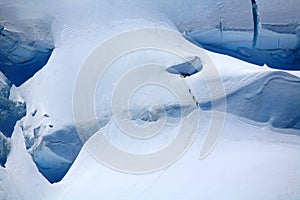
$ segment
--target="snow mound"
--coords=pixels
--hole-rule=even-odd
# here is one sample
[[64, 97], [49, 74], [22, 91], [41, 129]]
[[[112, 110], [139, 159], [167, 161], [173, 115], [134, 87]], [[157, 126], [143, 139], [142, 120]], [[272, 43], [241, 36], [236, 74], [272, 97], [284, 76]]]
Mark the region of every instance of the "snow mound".
[[[248, 84], [241, 87], [227, 94], [226, 99], [227, 112], [231, 113], [250, 120], [261, 123], [267, 123], [275, 128], [284, 129], [293, 129], [300, 130], [300, 78], [297, 77], [285, 72], [267, 72], [264, 73]], [[201, 102], [200, 107], [205, 110], [211, 109], [211, 102]], [[217, 110], [219, 106], [224, 104], [226, 102], [216, 99], [213, 102]]]
[[194, 110], [194, 107], [191, 105], [185, 105], [174, 104], [170, 105], [155, 105], [147, 107], [135, 108], [131, 113], [131, 120], [140, 120], [146, 122], [154, 122], [164, 117], [171, 119], [175, 120], [174, 119], [186, 116]]

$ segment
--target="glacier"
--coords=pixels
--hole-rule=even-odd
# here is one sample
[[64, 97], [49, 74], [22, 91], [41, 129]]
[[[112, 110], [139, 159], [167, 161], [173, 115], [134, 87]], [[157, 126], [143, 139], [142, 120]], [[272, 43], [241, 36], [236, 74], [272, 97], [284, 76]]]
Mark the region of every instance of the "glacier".
[[[197, 1], [193, 0], [181, 1], [108, 1], [104, 0], [72, 1], [52, 1], [2, 0], [0, 4], [0, 162], [0, 199], [76, 199], [85, 195], [90, 199], [100, 198], [111, 199], [151, 199], [155, 198], [174, 199], [224, 198], [251, 199], [277, 199], [284, 198], [297, 199], [299, 195], [299, 146], [300, 114], [299, 109], [300, 31], [300, 4], [294, 0], [280, 1], [255, 0], [243, 1], [235, 0]], [[222, 99], [210, 99], [206, 84], [213, 84], [214, 80], [208, 83], [202, 80], [203, 67], [201, 58], [195, 58], [188, 61], [177, 59], [161, 52], [157, 53], [149, 51], [117, 61], [99, 84], [96, 95], [96, 113], [99, 126], [108, 132], [108, 137], [116, 144], [133, 151], [149, 151], [170, 143], [173, 137], [170, 133], [178, 127], [181, 115], [187, 116], [195, 109], [200, 109], [202, 127], [197, 131], [196, 141], [186, 155], [171, 167], [153, 174], [138, 176], [132, 176], [113, 171], [102, 166], [90, 155], [77, 131], [72, 114], [72, 95], [74, 83], [83, 62], [96, 45], [122, 32], [150, 27], [173, 30], [181, 34], [183, 38], [204, 49], [215, 64], [222, 78], [226, 94], [226, 102]], [[164, 61], [168, 67], [161, 75], [170, 73], [180, 79], [184, 77], [190, 87], [189, 93], [194, 105], [179, 105], [172, 97], [156, 87], [144, 90], [132, 97], [130, 112], [132, 121], [139, 125], [155, 124], [167, 116], [168, 126], [163, 136], [148, 143], [144, 141], [131, 141], [129, 137], [120, 137], [112, 119], [113, 115], [110, 110], [111, 92], [121, 75], [132, 66], [154, 60]], [[226, 103], [228, 113], [223, 134], [214, 154], [201, 163], [192, 152], [198, 152], [198, 145], [203, 139], [213, 103], [217, 107], [213, 108], [220, 111]], [[28, 177], [32, 177], [34, 184], [39, 185], [39, 191], [28, 185]], [[218, 180], [220, 176], [225, 176], [226, 187]], [[269, 179], [275, 182], [267, 187]], [[88, 194], [83, 195], [81, 190], [86, 190]], [[175, 188], [173, 193], [167, 186]], [[230, 187], [237, 188], [237, 194]], [[224, 166], [220, 170], [214, 166]], [[257, 171], [257, 175], [253, 175], [252, 171]], [[201, 189], [194, 188], [197, 184]]]

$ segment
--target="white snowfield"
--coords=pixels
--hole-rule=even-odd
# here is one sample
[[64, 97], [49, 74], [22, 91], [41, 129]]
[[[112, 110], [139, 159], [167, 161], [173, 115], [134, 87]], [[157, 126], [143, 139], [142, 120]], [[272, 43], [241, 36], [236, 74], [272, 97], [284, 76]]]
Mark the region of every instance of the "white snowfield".
[[[204, 159], [199, 159], [201, 148], [211, 121], [210, 103], [215, 102], [221, 109], [225, 101], [210, 99], [206, 84], [213, 85], [215, 80], [211, 79], [205, 83], [201, 74], [203, 70], [183, 79], [178, 75], [162, 70], [160, 75], [166, 77], [175, 76], [169, 79], [180, 85], [185, 79], [191, 91], [184, 91], [192, 104], [179, 105], [175, 95], [159, 85], [144, 86], [132, 94], [129, 104], [131, 121], [141, 126], [158, 123], [166, 116], [167, 124], [161, 133], [147, 140], [134, 139], [122, 133], [112, 117], [111, 105], [112, 93], [121, 77], [137, 66], [154, 60], [167, 66], [181, 65], [185, 60], [162, 51], [146, 50], [130, 54], [115, 61], [98, 83], [95, 95], [95, 110], [99, 125], [113, 144], [119, 148], [133, 153], [148, 153], [163, 148], [173, 142], [180, 125], [180, 116], [188, 116], [196, 110], [200, 113], [195, 139], [185, 153], [172, 165], [152, 173], [140, 174], [125, 173], [112, 169], [97, 161], [83, 145], [76, 131], [73, 116], [72, 97], [77, 76], [83, 63], [97, 46], [119, 34], [136, 29], [151, 28], [172, 30], [182, 34], [182, 39], [186, 39], [198, 45], [206, 45], [212, 48], [221, 47], [227, 51], [233, 51], [245, 57], [252, 55], [250, 50], [254, 47], [262, 51], [277, 49], [270, 54], [281, 62], [299, 69], [299, 12], [300, 4], [295, 1], [264, 0], [250, 1], [231, 0], [201, 1], [190, 0], [184, 1], [134, 1], [130, 0], [120, 1], [98, 0], [76, 1], [1, 0], [0, 5], [0, 25], [7, 30], [31, 35], [31, 32], [22, 25], [29, 20], [33, 27], [42, 21], [48, 29], [48, 34], [35, 32], [34, 39], [43, 34], [43, 40], [53, 42], [55, 47], [46, 65], [32, 77], [20, 86], [11, 85], [9, 101], [26, 103], [26, 115], [16, 123], [11, 137], [6, 137], [0, 130], [0, 156], [4, 150], [8, 153], [5, 167], [0, 167], [0, 200], [35, 199], [59, 200], [64, 199], [91, 199], [122, 200], [157, 199], [168, 200], [229, 199], [298, 200], [300, 196], [300, 89], [299, 71], [283, 72], [242, 61], [247, 59], [234, 55], [242, 60], [204, 50], [216, 67], [223, 82], [228, 102], [226, 117], [221, 136], [212, 152]], [[9, 82], [0, 72], [0, 90]], [[258, 5], [258, 21], [254, 21], [253, 8]], [[294, 54], [290, 57], [290, 52], [281, 53], [281, 49], [290, 49]], [[158, 38], [161, 43], [167, 42]], [[9, 152], [4, 144], [9, 146]]]

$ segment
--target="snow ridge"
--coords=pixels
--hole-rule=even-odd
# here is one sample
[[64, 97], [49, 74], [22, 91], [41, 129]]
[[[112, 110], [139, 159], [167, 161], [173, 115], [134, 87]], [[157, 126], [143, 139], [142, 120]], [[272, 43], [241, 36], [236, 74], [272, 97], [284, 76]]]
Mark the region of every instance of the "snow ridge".
[[[228, 93], [226, 99], [227, 112], [249, 120], [255, 122], [268, 124], [272, 128], [289, 130], [287, 129], [294, 129], [295, 134], [300, 135], [298, 130], [300, 130], [300, 113], [299, 109], [300, 105], [300, 78], [297, 77], [285, 72], [266, 72], [250, 83]], [[211, 109], [211, 102], [201, 102], [200, 107], [205, 110]], [[214, 100], [217, 110], [219, 105], [224, 104], [224, 101], [217, 99]]]

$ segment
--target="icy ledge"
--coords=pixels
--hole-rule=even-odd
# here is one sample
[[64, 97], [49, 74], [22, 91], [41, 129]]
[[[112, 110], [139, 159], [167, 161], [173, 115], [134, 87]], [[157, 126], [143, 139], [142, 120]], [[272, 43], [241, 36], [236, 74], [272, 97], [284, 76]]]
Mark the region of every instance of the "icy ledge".
[[[30, 78], [47, 63], [50, 56], [54, 48], [53, 43], [50, 41], [38, 40], [36, 37], [35, 39], [33, 34], [27, 34], [13, 30], [8, 29], [0, 24], [0, 70], [8, 79], [13, 85], [19, 86]], [[48, 31], [47, 29], [42, 31]], [[40, 27], [43, 28], [48, 28], [46, 27]]]

